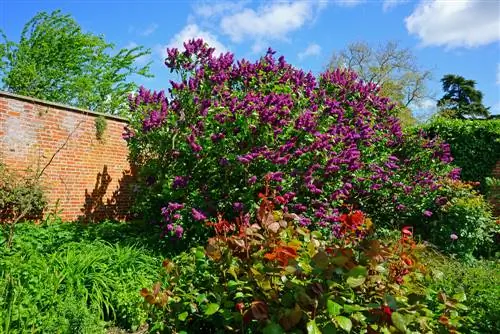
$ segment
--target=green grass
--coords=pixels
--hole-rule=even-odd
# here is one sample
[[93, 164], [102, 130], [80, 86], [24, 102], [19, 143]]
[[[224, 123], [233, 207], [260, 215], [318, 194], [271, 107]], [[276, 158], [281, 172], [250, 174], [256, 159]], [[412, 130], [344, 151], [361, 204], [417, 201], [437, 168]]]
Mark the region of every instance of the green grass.
[[162, 258], [158, 240], [158, 232], [154, 228], [140, 224], [119, 224], [107, 222], [97, 225], [60, 224], [37, 226], [28, 223], [19, 225], [16, 231], [13, 248], [9, 250], [0, 246], [0, 333], [97, 333], [104, 332], [106, 326], [116, 325], [122, 328], [133, 329], [144, 323], [147, 315], [142, 307], [142, 298], [138, 293], [142, 287], [150, 286], [157, 278]]

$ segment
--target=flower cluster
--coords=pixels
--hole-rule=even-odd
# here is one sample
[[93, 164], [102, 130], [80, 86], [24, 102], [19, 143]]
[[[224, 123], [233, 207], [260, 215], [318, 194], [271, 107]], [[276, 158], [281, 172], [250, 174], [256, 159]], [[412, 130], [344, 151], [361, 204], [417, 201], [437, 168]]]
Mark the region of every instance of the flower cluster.
[[[142, 88], [130, 100], [133, 117], [130, 130], [127, 134], [133, 160], [141, 164], [141, 177], [158, 176], [160, 181], [145, 187], [138, 200], [143, 212], [153, 212], [169, 201], [179, 201], [195, 211], [178, 221], [190, 230], [198, 230], [192, 223], [218, 215], [251, 210], [254, 206], [254, 195], [261, 191], [267, 181], [283, 195], [279, 203], [284, 211], [299, 215], [300, 224], [330, 230], [347, 211], [345, 203], [353, 204], [369, 214], [381, 207], [396, 217], [413, 212], [421, 213], [435, 203], [432, 197], [446, 173], [451, 172], [449, 146], [437, 141], [427, 140], [419, 142], [418, 149], [424, 153], [414, 156], [401, 149], [405, 140], [393, 103], [378, 93], [378, 86], [358, 79], [355, 73], [342, 70], [330, 70], [316, 77], [292, 66], [270, 49], [259, 61], [236, 60], [231, 53], [215, 55], [213, 49], [198, 39], [184, 43], [184, 51], [169, 49], [165, 64], [179, 75], [181, 81], [171, 83], [168, 99], [163, 92], [150, 92]], [[431, 194], [422, 205], [416, 206], [409, 200], [423, 193]], [[430, 168], [431, 159], [439, 167]]]

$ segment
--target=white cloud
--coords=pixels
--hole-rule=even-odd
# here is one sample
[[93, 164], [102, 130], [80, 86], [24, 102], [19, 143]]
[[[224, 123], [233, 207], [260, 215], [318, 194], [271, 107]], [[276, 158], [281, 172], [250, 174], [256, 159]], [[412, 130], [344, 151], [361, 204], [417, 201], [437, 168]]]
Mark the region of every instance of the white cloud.
[[399, 5], [405, 3], [409, 2], [409, 0], [384, 0], [383, 3], [383, 11], [386, 12]]
[[409, 33], [417, 35], [422, 40], [422, 45], [427, 46], [431, 45], [451, 47], [474, 47], [488, 44], [500, 40], [500, 7], [497, 1], [466, 0], [455, 1], [435, 0], [428, 1], [422, 0], [410, 16], [405, 18], [406, 27]]
[[305, 23], [313, 18], [313, 9], [319, 3], [311, 1], [298, 1], [296, 2], [274, 2], [270, 4], [262, 6], [255, 10], [248, 8], [243, 9], [237, 12], [223, 17], [220, 24], [222, 32], [230, 37], [233, 42], [241, 42], [247, 39], [252, 39], [259, 42], [275, 39], [287, 39], [287, 34], [302, 27]]
[[436, 105], [437, 101], [431, 98], [426, 98], [421, 101], [417, 104], [412, 104], [410, 107], [413, 112], [413, 115], [418, 119], [422, 121], [423, 121], [429, 118], [434, 114], [437, 112], [437, 107]]
[[205, 42], [211, 47], [215, 48], [215, 54], [218, 54], [222, 52], [226, 52], [227, 48], [218, 40], [217, 36], [207, 31], [201, 30], [197, 24], [188, 24], [178, 33], [170, 40], [168, 45], [162, 46], [157, 45], [155, 48], [156, 51], [160, 51], [163, 58], [166, 56], [166, 48], [176, 48], [183, 49], [183, 43], [191, 39], [195, 39], [200, 38]]
[[236, 12], [244, 8], [244, 6], [249, 2], [246, 0], [241, 1], [231, 1], [209, 2], [204, 2], [193, 5], [193, 10], [196, 15], [205, 18], [209, 18], [223, 14], [232, 13]]
[[314, 43], [312, 43], [303, 51], [298, 54], [299, 61], [300, 60], [302, 60], [307, 57], [313, 56], [317, 56], [321, 54], [321, 48], [318, 44]]

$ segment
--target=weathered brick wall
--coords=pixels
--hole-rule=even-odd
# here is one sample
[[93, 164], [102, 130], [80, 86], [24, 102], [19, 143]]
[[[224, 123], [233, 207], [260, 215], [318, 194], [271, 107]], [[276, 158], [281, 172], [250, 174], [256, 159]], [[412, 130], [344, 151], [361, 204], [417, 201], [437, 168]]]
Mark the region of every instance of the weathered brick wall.
[[123, 219], [129, 206], [129, 184], [132, 179], [130, 166], [127, 160], [128, 152], [127, 146], [121, 135], [126, 121], [118, 117], [106, 116], [107, 127], [102, 140], [98, 140], [96, 135], [95, 120], [99, 115], [88, 111], [12, 94], [0, 91], [0, 160], [12, 169], [21, 172], [28, 168], [40, 170], [53, 158], [43, 175], [41, 180], [49, 199], [49, 210], [53, 210], [57, 203], [64, 220], [86, 219], [90, 220], [108, 217]]

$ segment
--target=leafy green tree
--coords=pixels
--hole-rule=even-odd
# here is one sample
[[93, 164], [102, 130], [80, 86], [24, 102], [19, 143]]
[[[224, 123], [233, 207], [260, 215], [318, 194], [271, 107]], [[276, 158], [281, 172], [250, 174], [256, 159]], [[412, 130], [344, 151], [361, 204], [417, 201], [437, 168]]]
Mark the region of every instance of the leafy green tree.
[[11, 92], [92, 110], [114, 114], [121, 114], [127, 110], [127, 93], [136, 89], [137, 85], [129, 80], [131, 75], [152, 76], [149, 69], [150, 63], [141, 66], [139, 61], [152, 52], [140, 46], [132, 48], [124, 48], [114, 52], [115, 46], [105, 41], [103, 37], [83, 31], [79, 24], [69, 15], [62, 14], [59, 10], [51, 13], [41, 12], [36, 15], [25, 25], [19, 42], [12, 42], [2, 33], [3, 41], [0, 45], [0, 73], [4, 88]]
[[439, 114], [446, 117], [453, 118], [459, 118], [463, 119], [469, 117], [473, 118], [480, 117], [486, 118], [490, 115], [489, 108], [485, 107], [482, 102], [483, 95], [481, 91], [477, 90], [475, 87], [476, 82], [474, 80], [470, 80], [458, 75], [448, 74], [441, 79], [444, 95], [437, 103], [438, 108], [440, 109]]
[[346, 68], [355, 71], [363, 81], [375, 83], [381, 87], [381, 93], [390, 98], [397, 103], [399, 117], [404, 125], [413, 125], [416, 121], [412, 114], [411, 106], [419, 105], [428, 96], [426, 86], [426, 82], [431, 78], [431, 71], [421, 69], [418, 65], [415, 56], [410, 49], [400, 47], [397, 42], [389, 42], [382, 46], [375, 48], [364, 42], [356, 42], [348, 45], [346, 49], [334, 53], [329, 64], [329, 68]]

